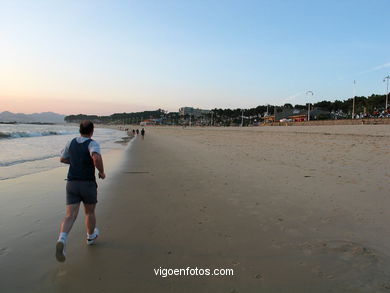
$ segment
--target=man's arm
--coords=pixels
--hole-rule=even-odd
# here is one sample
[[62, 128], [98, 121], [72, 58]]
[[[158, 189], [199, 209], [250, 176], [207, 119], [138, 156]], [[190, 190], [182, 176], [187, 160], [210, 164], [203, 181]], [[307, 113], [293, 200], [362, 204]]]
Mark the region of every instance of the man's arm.
[[92, 157], [95, 167], [98, 169], [99, 173], [99, 178], [104, 179], [105, 177], [103, 162], [102, 157], [99, 153], [93, 152]]
[[66, 164], [70, 164], [70, 162], [69, 158], [65, 158], [61, 157], [60, 160], [60, 162]]
[[70, 164], [69, 152], [69, 148], [71, 141], [68, 141], [68, 142], [63, 150], [61, 151], [60, 156], [60, 162], [66, 164]]

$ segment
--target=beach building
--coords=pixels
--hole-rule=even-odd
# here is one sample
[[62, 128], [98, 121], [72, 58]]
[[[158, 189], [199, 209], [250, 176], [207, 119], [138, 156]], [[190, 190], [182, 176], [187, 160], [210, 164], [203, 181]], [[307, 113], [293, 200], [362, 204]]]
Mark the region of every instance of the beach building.
[[279, 118], [277, 114], [277, 121], [279, 121], [283, 119], [285, 119], [289, 120], [293, 122], [299, 122], [306, 121], [307, 119], [307, 111], [302, 109], [282, 109], [284, 110], [280, 113], [280, 117]]
[[271, 123], [275, 121], [275, 116], [273, 115], [267, 115], [269, 116], [264, 116], [263, 119], [265, 123]]
[[307, 119], [307, 112], [306, 110], [296, 109], [292, 109], [284, 108], [281, 112], [277, 112], [276, 114], [276, 118], [275, 119], [275, 115], [272, 115], [264, 116], [263, 119], [265, 123], [279, 122], [280, 121], [287, 120], [292, 122], [301, 121], [306, 121]]
[[161, 123], [161, 119], [148, 119], [146, 120], [145, 120], [141, 122], [140, 121], [140, 126], [155, 125], [160, 125]]
[[179, 112], [180, 116], [184, 116], [189, 115], [196, 117], [198, 117], [209, 114], [212, 111], [210, 110], [206, 110], [197, 108], [189, 107], [183, 107], [179, 109]]
[[[281, 112], [277, 112], [276, 114], [276, 118], [275, 119], [275, 115], [270, 115], [263, 118], [265, 123], [278, 122], [298, 122], [307, 121], [307, 110], [305, 109], [290, 109], [284, 108]], [[330, 118], [330, 112], [328, 111], [317, 108], [315, 108], [310, 111], [310, 119], [312, 120], [316, 120], [321, 119]]]

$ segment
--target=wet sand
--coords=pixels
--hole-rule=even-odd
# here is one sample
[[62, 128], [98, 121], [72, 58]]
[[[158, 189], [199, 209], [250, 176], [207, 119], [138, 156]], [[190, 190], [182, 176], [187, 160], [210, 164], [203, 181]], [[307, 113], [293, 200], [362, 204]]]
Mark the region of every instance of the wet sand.
[[[21, 177], [18, 186], [0, 186], [2, 198], [6, 198], [6, 204], [1, 204], [0, 223], [0, 292], [80, 292], [88, 290], [98, 292], [388, 292], [390, 288], [390, 227], [389, 198], [390, 182], [390, 127], [386, 125], [353, 126], [222, 128], [148, 128], [145, 139], [135, 138], [123, 162], [101, 188], [99, 193], [98, 220], [101, 236], [96, 247], [87, 247], [84, 242], [84, 229], [80, 216], [70, 235], [66, 261], [63, 265], [55, 262], [54, 247], [59, 222], [63, 215], [63, 181], [52, 181], [60, 176], [63, 168], [40, 175]], [[168, 268], [234, 268], [234, 276], [175, 276], [164, 278], [155, 275], [153, 269]], [[16, 193], [5, 195], [7, 189]]]

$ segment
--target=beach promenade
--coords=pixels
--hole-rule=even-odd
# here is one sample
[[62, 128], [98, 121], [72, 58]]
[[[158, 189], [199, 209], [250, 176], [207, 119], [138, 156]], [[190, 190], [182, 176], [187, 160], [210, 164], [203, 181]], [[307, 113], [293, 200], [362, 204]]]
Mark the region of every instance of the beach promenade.
[[[64, 182], [48, 183], [47, 187], [55, 191], [55, 196], [41, 195], [42, 205], [53, 210], [41, 208], [39, 199], [28, 198], [23, 210], [35, 208], [40, 212], [29, 212], [29, 223], [5, 223], [0, 213], [2, 231], [10, 240], [2, 244], [1, 257], [0, 292], [255, 292], [387, 292], [390, 287], [390, 215], [387, 211], [390, 204], [390, 127], [386, 125], [351, 126], [224, 128], [147, 128], [146, 138], [136, 137], [124, 155], [122, 162], [115, 167], [100, 190], [97, 214], [101, 236], [96, 246], [87, 247], [84, 242], [84, 229], [80, 215], [70, 236], [66, 263], [60, 264], [55, 261], [54, 252], [57, 225], [62, 217], [58, 212], [63, 205]], [[194, 268], [213, 269], [218, 268], [233, 269], [234, 276], [156, 276], [154, 269], [161, 268], [173, 269]], [[15, 195], [13, 202], [10, 195], [9, 219], [19, 219], [10, 213], [22, 200], [20, 195]], [[65, 172], [63, 167], [44, 174], [52, 179]], [[30, 184], [36, 180], [43, 180], [42, 176], [20, 178]], [[19, 275], [17, 283], [9, 281], [12, 275], [14, 280], [16, 271]], [[47, 193], [41, 183], [34, 186]], [[19, 231], [25, 225], [26, 236]], [[6, 231], [15, 226], [15, 234]], [[11, 186], [2, 186], [2, 193]]]

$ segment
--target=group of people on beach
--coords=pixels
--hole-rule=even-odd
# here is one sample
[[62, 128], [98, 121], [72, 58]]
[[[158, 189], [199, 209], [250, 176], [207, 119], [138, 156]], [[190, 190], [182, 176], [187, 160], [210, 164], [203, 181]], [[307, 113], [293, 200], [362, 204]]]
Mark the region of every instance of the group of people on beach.
[[[133, 129], [133, 134], [135, 135], [137, 132], [137, 136], [138, 135], [140, 131], [139, 131], [137, 127], [137, 130]], [[141, 135], [144, 136], [145, 134], [145, 130], [143, 127], [141, 130]]]
[[145, 131], [143, 127], [141, 131], [138, 130], [140, 129], [135, 129], [137, 130], [133, 129], [132, 132], [133, 136], [138, 135], [139, 135], [140, 132], [142, 137], [146, 136], [145, 135]]

